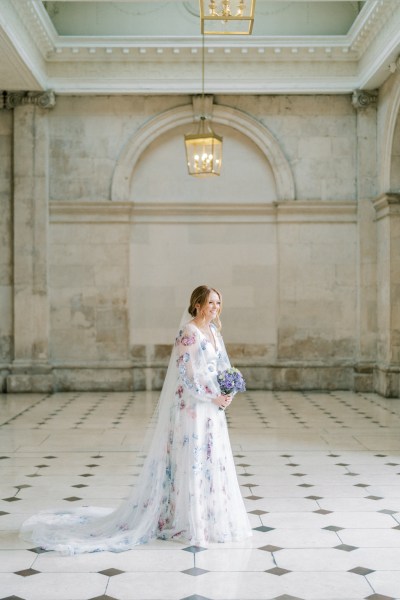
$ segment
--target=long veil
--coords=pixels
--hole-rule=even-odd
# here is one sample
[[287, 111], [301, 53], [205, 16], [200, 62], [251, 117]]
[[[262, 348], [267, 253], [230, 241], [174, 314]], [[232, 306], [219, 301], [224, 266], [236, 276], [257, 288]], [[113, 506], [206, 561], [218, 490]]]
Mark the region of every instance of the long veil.
[[[100, 551], [123, 551], [148, 541], [157, 536], [159, 512], [163, 497], [167, 493], [163, 485], [168, 460], [167, 451], [171, 414], [178, 375], [175, 353], [173, 348], [158, 403], [146, 432], [143, 446], [140, 454], [144, 456], [144, 462], [132, 492], [115, 510], [93, 507], [85, 507], [69, 511], [64, 510], [40, 513], [27, 520], [21, 527], [21, 537], [45, 549], [58, 551], [67, 554]], [[186, 309], [179, 324], [179, 329], [183, 328], [192, 318]]]

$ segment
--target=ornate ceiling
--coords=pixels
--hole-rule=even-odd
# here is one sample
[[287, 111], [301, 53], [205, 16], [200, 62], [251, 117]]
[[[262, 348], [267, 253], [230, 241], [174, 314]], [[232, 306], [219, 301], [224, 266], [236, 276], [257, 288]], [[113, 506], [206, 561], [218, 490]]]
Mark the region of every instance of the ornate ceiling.
[[[197, 0], [153, 1], [115, 0], [0, 0], [0, 90], [36, 90], [53, 89], [56, 93], [75, 94], [95, 93], [102, 94], [123, 93], [132, 94], [199, 93], [201, 89], [201, 40]], [[400, 53], [400, 0], [368, 0], [364, 2], [319, 0], [274, 0], [257, 0], [253, 36], [208, 36], [205, 40], [205, 93], [245, 93], [260, 94], [283, 93], [348, 93], [356, 89], [374, 89], [379, 87], [398, 66], [396, 62]]]

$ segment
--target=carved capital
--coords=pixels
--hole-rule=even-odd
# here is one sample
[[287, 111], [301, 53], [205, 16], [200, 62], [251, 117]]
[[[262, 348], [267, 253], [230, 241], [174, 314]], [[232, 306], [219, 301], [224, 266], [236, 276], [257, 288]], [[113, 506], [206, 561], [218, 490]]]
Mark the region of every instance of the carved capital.
[[205, 95], [204, 97], [201, 95], [197, 95], [192, 97], [193, 112], [195, 121], [199, 121], [202, 116], [209, 120], [212, 119], [213, 109], [213, 95]]
[[12, 92], [5, 92], [4, 99], [4, 107], [10, 110], [23, 105], [34, 105], [44, 109], [53, 108], [56, 102], [56, 98], [54, 93], [51, 89], [44, 92], [26, 92], [22, 91]]
[[378, 91], [374, 90], [370, 91], [362, 90], [354, 90], [352, 96], [352, 104], [354, 108], [359, 109], [364, 109], [372, 105], [376, 105], [378, 96]]

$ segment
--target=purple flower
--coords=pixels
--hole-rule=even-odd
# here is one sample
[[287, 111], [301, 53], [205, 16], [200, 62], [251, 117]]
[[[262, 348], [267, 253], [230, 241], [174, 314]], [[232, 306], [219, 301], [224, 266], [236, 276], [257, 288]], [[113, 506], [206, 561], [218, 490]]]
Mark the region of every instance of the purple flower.
[[242, 392], [246, 390], [245, 381], [241, 373], [238, 369], [232, 367], [224, 371], [219, 372], [217, 377], [221, 392], [224, 395], [228, 395], [235, 394], [238, 392]]

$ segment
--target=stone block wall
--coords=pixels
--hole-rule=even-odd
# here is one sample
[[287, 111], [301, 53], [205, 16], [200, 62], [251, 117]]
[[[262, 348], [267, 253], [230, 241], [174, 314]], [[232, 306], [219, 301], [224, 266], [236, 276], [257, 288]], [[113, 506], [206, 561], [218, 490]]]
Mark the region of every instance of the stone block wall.
[[[48, 344], [46, 364], [36, 364], [34, 351], [15, 367], [9, 365], [8, 389], [16, 391], [35, 385], [36, 389], [83, 390], [160, 389], [177, 325], [193, 287], [205, 282], [220, 288], [224, 294], [223, 333], [233, 363], [245, 372], [250, 389], [373, 389], [372, 369], [376, 334], [375, 255], [373, 190], [369, 153], [359, 150], [373, 138], [376, 115], [372, 111], [361, 119], [346, 96], [217, 96], [214, 101], [217, 118], [213, 128], [224, 136], [224, 162], [221, 178], [202, 180], [190, 178], [186, 173], [183, 137], [194, 125], [172, 120], [191, 100], [187, 97], [61, 97], [45, 117], [48, 145], [46, 192], [48, 231], [45, 238], [47, 291], [40, 305], [41, 319], [48, 303]], [[151, 123], [169, 114], [160, 125], [160, 135]], [[8, 316], [4, 334], [12, 332], [12, 321]], [[11, 120], [0, 130], [12, 134]], [[34, 350], [36, 334], [33, 329], [31, 346]], [[38, 236], [31, 244], [41, 244]]]

